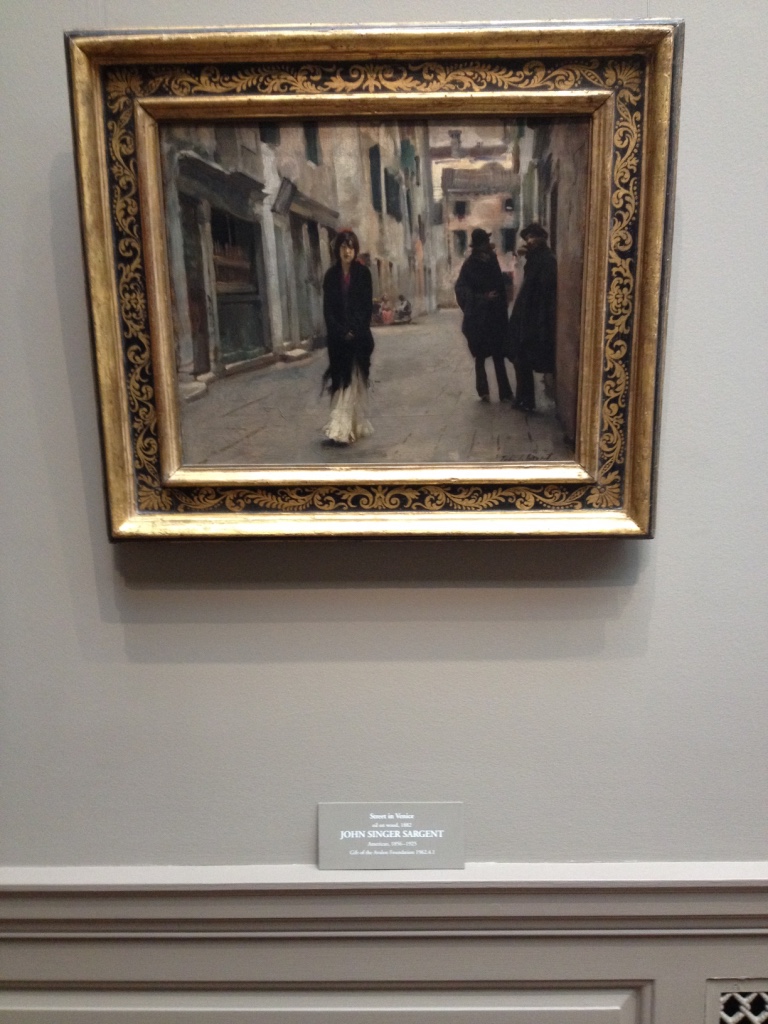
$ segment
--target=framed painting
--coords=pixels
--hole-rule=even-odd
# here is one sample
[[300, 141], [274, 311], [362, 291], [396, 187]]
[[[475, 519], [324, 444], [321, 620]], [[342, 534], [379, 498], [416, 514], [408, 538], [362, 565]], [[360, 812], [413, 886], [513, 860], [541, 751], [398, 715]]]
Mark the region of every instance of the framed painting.
[[682, 28], [678, 23], [647, 23], [198, 31], [67, 35], [72, 107], [111, 528], [113, 538], [363, 535], [418, 536], [651, 536]]

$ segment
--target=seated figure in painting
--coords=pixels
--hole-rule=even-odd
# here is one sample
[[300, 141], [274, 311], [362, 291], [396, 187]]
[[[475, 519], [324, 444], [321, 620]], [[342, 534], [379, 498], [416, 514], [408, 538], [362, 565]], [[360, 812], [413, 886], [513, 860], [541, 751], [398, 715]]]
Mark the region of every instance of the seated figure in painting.
[[395, 315], [391, 301], [386, 293], [381, 299], [379, 311], [380, 319], [382, 325], [389, 325], [393, 323]]
[[324, 430], [328, 444], [347, 445], [371, 434], [374, 430], [367, 416], [367, 394], [374, 341], [370, 326], [373, 308], [371, 272], [358, 259], [360, 247], [356, 234], [351, 229], [342, 229], [335, 237], [333, 245], [334, 262], [325, 275], [323, 283], [323, 308], [326, 327], [329, 364], [323, 379], [331, 394], [331, 416]]
[[410, 323], [412, 316], [412, 307], [410, 302], [403, 294], [399, 294], [397, 303], [394, 308], [394, 323]]

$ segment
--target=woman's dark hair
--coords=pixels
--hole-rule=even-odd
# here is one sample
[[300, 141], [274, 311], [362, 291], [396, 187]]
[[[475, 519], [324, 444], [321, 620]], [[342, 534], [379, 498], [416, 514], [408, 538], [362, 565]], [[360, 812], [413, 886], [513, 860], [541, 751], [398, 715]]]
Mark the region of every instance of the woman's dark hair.
[[360, 244], [357, 236], [353, 230], [344, 228], [334, 238], [332, 247], [333, 257], [335, 261], [339, 261], [340, 257], [340, 249], [343, 244], [349, 244], [354, 248], [356, 259], [360, 251]]

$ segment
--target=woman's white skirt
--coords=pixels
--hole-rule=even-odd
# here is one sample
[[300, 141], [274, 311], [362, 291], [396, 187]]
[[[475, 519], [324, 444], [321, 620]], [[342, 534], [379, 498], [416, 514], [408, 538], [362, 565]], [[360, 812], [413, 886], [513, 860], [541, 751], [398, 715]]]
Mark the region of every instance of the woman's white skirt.
[[325, 434], [330, 440], [343, 444], [348, 444], [372, 434], [374, 428], [367, 417], [368, 397], [368, 389], [359, 369], [356, 365], [353, 370], [351, 381], [348, 387], [338, 390], [332, 397], [330, 418], [324, 429]]

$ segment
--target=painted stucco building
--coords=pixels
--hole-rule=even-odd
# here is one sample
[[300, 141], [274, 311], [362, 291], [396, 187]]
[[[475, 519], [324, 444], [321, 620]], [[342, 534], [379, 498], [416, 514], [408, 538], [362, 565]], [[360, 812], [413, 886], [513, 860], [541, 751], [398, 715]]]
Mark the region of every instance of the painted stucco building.
[[370, 267], [376, 297], [406, 295], [417, 315], [433, 308], [435, 266], [429, 230], [433, 200], [426, 125], [389, 123], [280, 122], [275, 120], [234, 125], [173, 125], [163, 130], [162, 149], [170, 273], [180, 382], [182, 387], [275, 358], [288, 358], [323, 343], [322, 279], [331, 262], [333, 238], [341, 227], [351, 227], [361, 239], [361, 259]]

